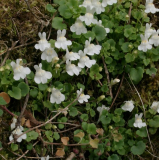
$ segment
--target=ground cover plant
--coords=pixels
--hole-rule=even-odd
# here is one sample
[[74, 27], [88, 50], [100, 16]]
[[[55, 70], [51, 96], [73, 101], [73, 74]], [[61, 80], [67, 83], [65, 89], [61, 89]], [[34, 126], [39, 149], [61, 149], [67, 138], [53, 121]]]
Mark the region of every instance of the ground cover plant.
[[16, 1], [7, 2], [2, 0], [3, 7], [0, 11], [2, 16], [1, 35], [2, 40], [0, 54], [1, 61], [0, 74], [0, 131], [0, 158], [6, 160], [33, 159], [50, 160], [48, 159], [87, 160], [98, 160], [103, 159], [114, 160], [159, 159], [158, 153], [159, 103], [158, 99], [159, 95], [158, 89], [159, 85], [158, 65], [159, 55], [159, 36], [157, 11], [159, 13], [159, 8], [158, 3], [148, 0], [144, 1], [134, 0], [65, 0], [44, 1], [42, 0], [36, 1]]

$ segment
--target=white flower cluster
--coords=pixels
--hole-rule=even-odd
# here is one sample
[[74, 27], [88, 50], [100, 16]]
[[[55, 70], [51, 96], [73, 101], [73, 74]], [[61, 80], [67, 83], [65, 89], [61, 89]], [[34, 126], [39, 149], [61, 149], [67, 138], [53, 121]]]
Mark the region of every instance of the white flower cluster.
[[77, 94], [78, 100], [79, 103], [88, 102], [88, 99], [91, 97], [88, 95], [84, 95], [86, 94], [82, 93], [82, 88], [79, 89], [81, 90], [77, 90]]
[[[114, 5], [112, 4], [117, 3], [117, 0], [103, 0], [101, 4], [100, 0], [84, 0], [83, 4], [78, 6], [80, 7], [84, 7], [86, 8], [86, 12], [85, 15], [82, 15], [80, 16], [76, 19], [75, 24], [73, 24], [70, 28], [71, 31], [76, 33], [77, 35], [81, 35], [83, 32], [83, 34], [87, 33], [87, 28], [84, 26], [86, 25], [88, 26], [92, 24], [95, 24], [103, 27], [102, 22], [100, 19], [99, 21], [95, 18], [94, 17], [95, 12], [96, 14], [100, 14], [105, 11], [105, 7], [108, 5]], [[109, 34], [110, 30], [109, 28], [105, 28], [107, 34], [108, 32]], [[85, 25], [83, 23], [84, 21]]]
[[157, 12], [159, 12], [159, 9], [155, 8], [154, 3], [153, 5], [153, 0], [146, 0], [146, 7], [145, 12], [148, 13], [153, 13], [153, 14]]
[[150, 23], [149, 25], [148, 23], [146, 24], [145, 35], [140, 34], [142, 35], [140, 35], [141, 39], [142, 40], [140, 45], [138, 46], [138, 50], [140, 50], [144, 52], [147, 52], [147, 50], [152, 48], [152, 45], [157, 46], [155, 47], [159, 46], [159, 37], [158, 33], [159, 35], [159, 30], [155, 31], [157, 30], [151, 28], [152, 24]]
[[151, 106], [150, 108], [154, 110], [158, 113], [159, 113], [159, 102], [155, 101], [154, 101]]
[[[22, 134], [24, 135], [21, 136], [19, 138], [18, 137], [16, 141], [19, 142], [23, 141], [22, 140], [27, 138], [26, 134], [24, 134], [23, 133], [22, 131], [24, 130], [22, 126], [19, 126], [16, 127], [17, 120], [16, 118], [13, 118], [13, 122], [11, 124], [11, 129], [13, 130], [9, 138], [10, 142], [11, 141], [15, 138], [13, 138], [15, 135], [18, 136]], [[15, 129], [14, 130], [15, 127], [17, 128]]]

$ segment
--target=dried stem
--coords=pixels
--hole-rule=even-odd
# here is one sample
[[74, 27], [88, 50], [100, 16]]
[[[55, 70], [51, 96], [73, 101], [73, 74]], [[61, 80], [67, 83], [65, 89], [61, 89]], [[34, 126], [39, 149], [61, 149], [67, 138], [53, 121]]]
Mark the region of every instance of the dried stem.
[[113, 97], [111, 85], [110, 81], [109, 74], [105, 61], [103, 55], [102, 57], [103, 64], [104, 66], [106, 76], [107, 74], [107, 79], [109, 88], [109, 92], [112, 99], [113, 99]]
[[[128, 74], [130, 80], [135, 90], [139, 97], [142, 104], [143, 109], [144, 113], [144, 117], [145, 121], [146, 122], [146, 114], [144, 105], [141, 97], [137, 89], [131, 79], [130, 75]], [[148, 137], [149, 142], [151, 147], [152, 152], [154, 153], [153, 147], [151, 141], [148, 130], [147, 125], [147, 123], [146, 125], [146, 129]]]

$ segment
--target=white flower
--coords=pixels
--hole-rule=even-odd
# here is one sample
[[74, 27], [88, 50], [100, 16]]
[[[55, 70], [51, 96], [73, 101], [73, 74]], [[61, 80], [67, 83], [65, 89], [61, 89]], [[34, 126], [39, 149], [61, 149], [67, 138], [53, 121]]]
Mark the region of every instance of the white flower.
[[[16, 135], [18, 136], [22, 134], [23, 133], [22, 130], [23, 132], [23, 127], [22, 126], [18, 126], [12, 133], [9, 138], [10, 142], [11, 141], [13, 140], [13, 136]], [[21, 139], [26, 139], [27, 138], [26, 134], [24, 134], [18, 138], [17, 141], [17, 142], [21, 142], [23, 140]]]
[[76, 24], [73, 24], [70, 28], [71, 31], [76, 33], [76, 35], [81, 35], [83, 33], [87, 33], [87, 30], [85, 26], [84, 26], [82, 21], [81, 21], [78, 17], [75, 23]]
[[103, 110], [107, 110], [107, 111], [111, 108], [104, 106], [106, 105], [103, 105], [100, 107], [101, 106], [97, 107], [97, 111], [99, 112], [99, 115], [101, 115]]
[[34, 65], [34, 67], [36, 71], [34, 79], [34, 81], [38, 84], [42, 83], [43, 84], [47, 83], [47, 80], [51, 78], [52, 76], [51, 72], [46, 71], [42, 69], [42, 64], [40, 63], [38, 67], [38, 65]]
[[95, 24], [98, 22], [96, 21], [98, 20], [94, 19], [94, 15], [93, 15], [95, 11], [94, 7], [92, 10], [90, 7], [87, 7], [86, 10], [86, 14], [84, 16], [80, 16], [79, 18], [80, 20], [85, 22], [86, 25], [90, 25], [91, 23]]
[[46, 60], [47, 62], [51, 62], [54, 57], [58, 57], [56, 51], [55, 52], [54, 48], [53, 48], [49, 47], [51, 48], [46, 48], [42, 54], [41, 57], [42, 60]]
[[96, 24], [104, 28], [104, 29], [105, 29], [106, 33], [106, 36], [108, 32], [109, 34], [110, 30], [109, 28], [105, 28], [104, 27], [102, 24], [102, 21], [100, 19], [99, 22], [98, 20]]
[[49, 155], [46, 157], [41, 157], [41, 160], [49, 160]]
[[128, 111], [131, 112], [134, 108], [134, 103], [131, 99], [130, 101], [125, 101], [125, 103], [122, 107], [122, 108], [124, 111]]
[[154, 3], [153, 5], [153, 0], [146, 0], [146, 7], [145, 12], [148, 13], [153, 13], [153, 14], [157, 12], [159, 12], [159, 9], [155, 8]]
[[105, 11], [105, 10], [104, 6], [103, 8], [101, 3], [100, 0], [92, 0], [92, 3], [94, 7], [97, 14], [102, 14], [100, 13]]
[[98, 54], [100, 53], [101, 47], [100, 45], [94, 45], [93, 43], [89, 43], [91, 42], [91, 38], [90, 36], [89, 41], [87, 39], [85, 42], [85, 47], [84, 51], [87, 55], [91, 55]]
[[151, 106], [150, 108], [151, 108], [157, 112], [159, 113], [159, 102], [154, 101]]
[[148, 24], [147, 22], [146, 24], [145, 35], [148, 39], [154, 32], [154, 31], [155, 30], [151, 29], [152, 23]]
[[78, 6], [81, 7], [86, 7], [84, 8], [90, 7], [91, 9], [95, 7], [93, 6], [91, 0], [84, 0], [83, 4]]
[[[82, 88], [80, 88], [80, 90], [77, 90], [77, 97], [79, 97], [78, 100], [79, 103], [88, 102], [88, 99], [91, 97], [89, 95], [85, 95], [82, 93]], [[81, 95], [79, 96], [79, 95]], [[81, 94], [82, 93], [82, 94]]]
[[13, 130], [14, 129], [17, 122], [17, 119], [14, 117], [13, 117], [11, 125], [11, 130]]
[[143, 115], [143, 113], [140, 113], [140, 115], [136, 114], [135, 115], [135, 123], [133, 124], [135, 128], [136, 127], [141, 128], [146, 126], [146, 123], [141, 121], [143, 120], [141, 119]]
[[138, 50], [140, 50], [144, 52], [147, 52], [147, 50], [152, 48], [152, 45], [150, 44], [146, 35], [144, 36], [141, 34], [140, 36], [142, 41], [140, 45], [138, 46]]
[[73, 64], [70, 63], [72, 62], [68, 62], [66, 65], [66, 72], [71, 76], [75, 75], [74, 74], [78, 76], [81, 70], [81, 68]]
[[24, 67], [21, 65], [23, 61], [21, 60], [23, 59], [18, 59], [17, 58], [16, 63], [12, 61], [11, 63], [10, 63], [13, 69], [14, 73], [14, 77], [12, 77], [16, 80], [20, 80], [20, 78], [24, 79], [28, 73], [29, 75], [31, 71], [30, 70], [28, 67]]
[[117, 0], [103, 0], [102, 2], [102, 6], [105, 7], [108, 5], [114, 5], [112, 4], [117, 3]]
[[111, 80], [111, 85], [114, 85], [120, 82], [120, 79], [114, 78], [116, 79]]
[[76, 60], [80, 58], [81, 57], [77, 54], [79, 53], [69, 52], [68, 49], [66, 49], [66, 53], [65, 57], [66, 59], [66, 63], [68, 63], [70, 61]]
[[40, 31], [38, 34], [40, 38], [40, 41], [37, 42], [39, 43], [35, 45], [36, 50], [37, 49], [40, 49], [42, 51], [46, 50], [45, 49], [50, 47], [50, 43], [46, 40], [46, 34], [44, 31], [41, 35]]
[[86, 53], [82, 53], [84, 52], [80, 50], [79, 52], [78, 52], [80, 56], [80, 61], [79, 59], [78, 65], [80, 68], [84, 68], [85, 66], [89, 68], [91, 68], [93, 64], [94, 65], [96, 62], [96, 60], [90, 60], [88, 56], [86, 56]]
[[52, 88], [52, 92], [50, 98], [50, 102], [53, 103], [59, 104], [65, 100], [65, 95], [60, 92], [61, 91], [55, 88]]
[[157, 47], [158, 45], [159, 47], [159, 35], [158, 37], [159, 30], [156, 31], [155, 29], [153, 33], [152, 34], [152, 35], [149, 40], [149, 43]]
[[58, 48], [66, 49], [67, 47], [68, 46], [69, 46], [73, 43], [71, 41], [66, 39], [65, 34], [66, 36], [66, 31], [64, 28], [62, 31], [60, 30], [57, 31], [57, 41], [55, 43], [55, 47]]

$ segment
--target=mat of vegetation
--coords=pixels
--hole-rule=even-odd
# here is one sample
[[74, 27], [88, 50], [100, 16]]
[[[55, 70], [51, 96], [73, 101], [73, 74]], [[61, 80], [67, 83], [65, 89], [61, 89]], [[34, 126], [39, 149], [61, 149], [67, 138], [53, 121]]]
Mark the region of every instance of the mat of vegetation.
[[0, 5], [0, 94], [0, 159], [9, 160], [22, 160], [37, 159], [44, 160], [55, 159], [78, 160], [142, 160], [159, 159], [159, 100], [159, 74], [158, 70], [159, 54], [159, 4], [157, 0], [70, 0], [8, 0], [1, 0]]

